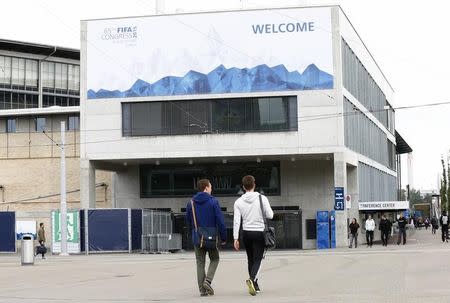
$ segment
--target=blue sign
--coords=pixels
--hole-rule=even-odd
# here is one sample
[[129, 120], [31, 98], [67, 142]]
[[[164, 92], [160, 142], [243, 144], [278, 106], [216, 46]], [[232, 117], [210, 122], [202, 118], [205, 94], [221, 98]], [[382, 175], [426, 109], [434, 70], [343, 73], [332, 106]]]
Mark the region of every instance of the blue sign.
[[337, 210], [343, 210], [345, 209], [344, 192], [344, 187], [335, 187], [335, 204], [334, 209]]
[[328, 211], [317, 211], [316, 216], [316, 237], [317, 235], [316, 241], [316, 245], [317, 249], [326, 249], [330, 248], [329, 219], [329, 215]]

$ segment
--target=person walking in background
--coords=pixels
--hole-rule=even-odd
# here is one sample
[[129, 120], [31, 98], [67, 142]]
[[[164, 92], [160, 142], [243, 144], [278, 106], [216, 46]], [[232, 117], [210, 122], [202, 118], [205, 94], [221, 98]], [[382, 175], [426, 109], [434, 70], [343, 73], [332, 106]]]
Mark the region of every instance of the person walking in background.
[[39, 245], [36, 250], [36, 255], [39, 254], [43, 255], [42, 256], [42, 259], [45, 259], [45, 255], [46, 251], [45, 244], [46, 240], [45, 236], [45, 232], [44, 223], [41, 222], [39, 226], [40, 226], [38, 232], [38, 239]]
[[357, 248], [357, 242], [359, 225], [357, 222], [356, 218], [353, 218], [352, 221], [349, 226], [350, 232], [350, 243], [349, 248], [352, 248], [353, 242], [354, 240], [355, 244], [355, 248]]
[[390, 232], [391, 232], [391, 229], [392, 225], [385, 215], [383, 215], [380, 221], [379, 225], [379, 229], [381, 232], [381, 237], [383, 246], [387, 246]]
[[436, 230], [438, 229], [438, 222], [436, 218], [436, 217], [433, 216], [431, 220], [432, 234], [436, 234]]
[[[197, 268], [197, 280], [200, 293], [201, 296], [214, 295], [214, 290], [211, 285], [217, 268], [219, 263], [219, 253], [217, 245], [218, 238], [217, 231], [218, 229], [222, 245], [226, 244], [226, 228], [224, 222], [224, 218], [219, 203], [216, 198], [211, 195], [212, 189], [211, 182], [207, 179], [202, 179], [198, 181], [198, 192], [187, 205], [186, 210], [186, 220], [192, 231], [192, 240], [194, 245]], [[208, 253], [210, 261], [207, 272], [205, 274], [206, 253]]]
[[375, 221], [373, 220], [371, 215], [369, 215], [367, 220], [365, 221], [366, 237], [367, 245], [368, 247], [372, 247], [373, 243], [374, 232], [375, 228]]
[[260, 289], [257, 276], [264, 256], [265, 247], [264, 232], [265, 225], [263, 215], [268, 219], [273, 219], [273, 212], [267, 197], [255, 191], [255, 177], [248, 175], [243, 177], [242, 182], [245, 192], [242, 196], [235, 201], [234, 206], [234, 222], [233, 227], [234, 247], [237, 252], [240, 248], [239, 233], [242, 219], [243, 237], [243, 241], [245, 246], [247, 257], [249, 278], [246, 282], [248, 289], [250, 295], [254, 296]]
[[407, 244], [406, 243], [406, 230], [407, 220], [404, 218], [403, 213], [401, 213], [399, 219], [397, 220], [399, 231], [398, 239], [397, 243], [399, 246], [403, 237], [403, 245]]
[[430, 221], [428, 217], [427, 217], [424, 222], [424, 223], [426, 230], [427, 230], [430, 224]]
[[448, 228], [449, 220], [448, 216], [444, 210], [440, 218], [440, 224], [442, 231], [442, 242], [448, 242]]

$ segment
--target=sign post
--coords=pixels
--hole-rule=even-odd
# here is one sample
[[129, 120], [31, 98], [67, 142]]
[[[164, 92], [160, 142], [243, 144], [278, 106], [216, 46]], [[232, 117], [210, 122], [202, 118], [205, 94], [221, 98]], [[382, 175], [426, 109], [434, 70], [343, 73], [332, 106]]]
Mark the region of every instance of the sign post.
[[335, 202], [334, 209], [338, 211], [342, 211], [345, 209], [344, 194], [344, 187], [335, 187]]

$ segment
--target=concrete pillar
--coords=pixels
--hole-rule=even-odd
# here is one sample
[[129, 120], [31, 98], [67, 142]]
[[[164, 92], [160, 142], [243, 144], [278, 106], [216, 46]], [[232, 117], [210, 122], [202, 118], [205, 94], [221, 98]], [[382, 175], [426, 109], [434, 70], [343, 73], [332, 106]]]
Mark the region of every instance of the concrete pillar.
[[80, 200], [82, 209], [92, 208], [96, 208], [96, 197], [95, 176], [95, 168], [92, 162], [86, 159], [80, 159]]
[[[344, 160], [344, 153], [334, 153], [334, 187], [344, 187], [344, 196], [347, 192], [347, 164]], [[346, 210], [342, 211], [336, 210], [336, 247], [344, 247], [348, 246], [348, 242], [347, 221], [348, 215]]]

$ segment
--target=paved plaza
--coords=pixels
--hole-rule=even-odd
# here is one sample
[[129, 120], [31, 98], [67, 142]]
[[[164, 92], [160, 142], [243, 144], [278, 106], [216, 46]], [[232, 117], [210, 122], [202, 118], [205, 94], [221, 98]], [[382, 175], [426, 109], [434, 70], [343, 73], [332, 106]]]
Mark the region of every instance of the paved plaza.
[[430, 231], [421, 230], [416, 232], [406, 246], [391, 245], [386, 248], [379, 245], [369, 248], [362, 246], [356, 249], [340, 249], [324, 251], [278, 251], [270, 252], [263, 264], [260, 284], [263, 292], [255, 297], [249, 296], [245, 287], [246, 271], [246, 260], [243, 252], [223, 252], [213, 285], [217, 294], [212, 297], [199, 297], [196, 287], [195, 260], [192, 252], [154, 255], [132, 254], [119, 254], [85, 255], [64, 257], [50, 256], [45, 260], [37, 259], [35, 266], [20, 266], [20, 255], [0, 255], [0, 302], [197, 302], [404, 302], [450, 302], [450, 243], [441, 243], [439, 234], [432, 236]]

